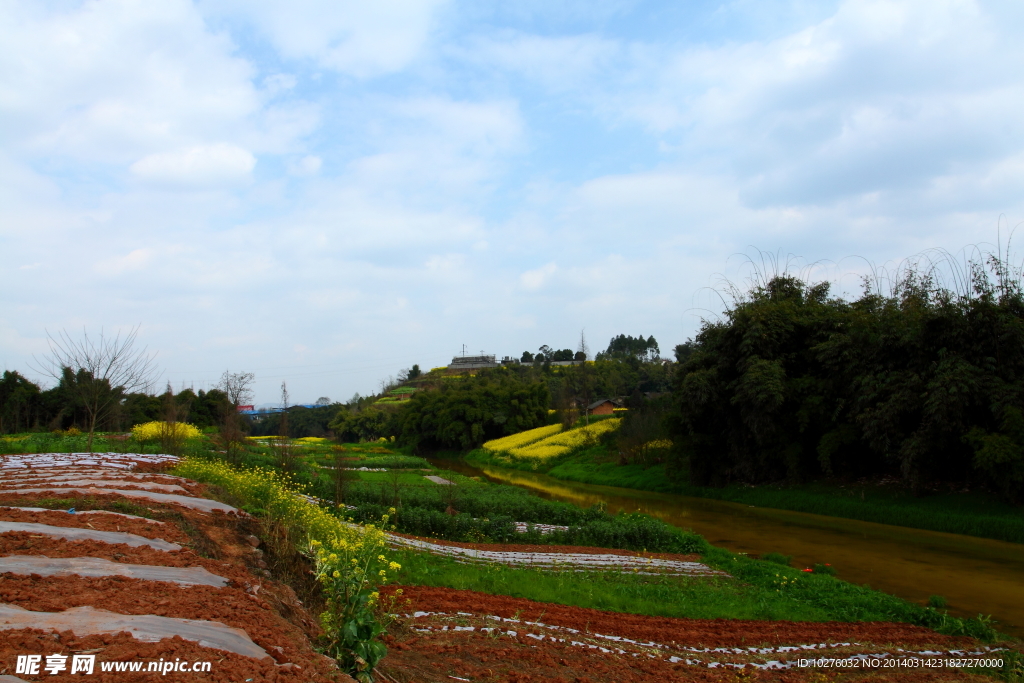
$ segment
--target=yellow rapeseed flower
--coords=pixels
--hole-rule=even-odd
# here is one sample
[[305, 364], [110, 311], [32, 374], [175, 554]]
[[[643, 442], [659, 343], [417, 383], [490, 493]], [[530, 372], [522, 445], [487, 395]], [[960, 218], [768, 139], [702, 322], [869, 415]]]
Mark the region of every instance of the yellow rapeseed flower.
[[[564, 455], [575, 449], [594, 441], [603, 433], [617, 429], [621, 422], [621, 418], [612, 418], [602, 420], [588, 426], [578, 428], [563, 432], [559, 430], [544, 438], [527, 442], [521, 445], [507, 447], [503, 450], [514, 457], [529, 460], [545, 460]], [[531, 430], [531, 432], [524, 432], [520, 435], [528, 434], [539, 430]], [[495, 441], [506, 441], [503, 439]]]
[[529, 430], [486, 442], [483, 445], [484, 449], [494, 452], [505, 452], [513, 450], [544, 439], [560, 432], [563, 427], [559, 424], [555, 424]]
[[198, 438], [202, 436], [201, 431], [193, 425], [186, 423], [170, 423], [159, 421], [153, 421], [133, 426], [131, 431], [135, 439], [141, 442], [158, 440], [167, 436], [186, 439]]

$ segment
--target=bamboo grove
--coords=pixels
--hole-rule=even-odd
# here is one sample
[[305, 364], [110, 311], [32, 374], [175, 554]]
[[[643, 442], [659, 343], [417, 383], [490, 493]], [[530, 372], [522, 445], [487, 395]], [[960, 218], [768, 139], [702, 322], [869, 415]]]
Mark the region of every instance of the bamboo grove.
[[673, 471], [696, 485], [721, 485], [731, 482], [799, 481], [829, 475], [851, 478], [892, 474], [918, 492], [928, 488], [984, 486], [1018, 502], [1024, 489], [1024, 302], [1019, 274], [997, 256], [968, 262], [958, 288], [941, 286], [934, 268], [907, 267], [885, 294], [866, 280], [863, 295], [853, 300], [831, 295], [828, 283], [815, 284], [787, 273], [763, 280], [737, 301], [720, 321], [705, 322], [676, 373], [672, 416]]

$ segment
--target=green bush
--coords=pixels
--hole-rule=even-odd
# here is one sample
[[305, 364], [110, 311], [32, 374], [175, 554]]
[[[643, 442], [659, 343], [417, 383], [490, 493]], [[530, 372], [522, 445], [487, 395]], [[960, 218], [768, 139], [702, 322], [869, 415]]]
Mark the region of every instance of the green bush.
[[790, 566], [793, 556], [772, 552], [761, 555], [760, 559], [769, 562], [785, 566]]

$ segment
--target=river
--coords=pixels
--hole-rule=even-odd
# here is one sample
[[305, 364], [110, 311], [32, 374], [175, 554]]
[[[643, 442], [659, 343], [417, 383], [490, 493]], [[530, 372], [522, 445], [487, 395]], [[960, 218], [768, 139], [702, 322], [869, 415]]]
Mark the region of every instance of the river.
[[428, 458], [436, 467], [527, 488], [544, 497], [585, 507], [604, 502], [610, 512], [641, 511], [678, 527], [693, 529], [713, 544], [740, 553], [759, 554], [775, 552], [793, 556], [793, 564], [800, 567], [829, 562], [841, 578], [923, 604], [932, 595], [942, 595], [948, 600], [950, 613], [961, 616], [991, 615], [1000, 631], [1024, 638], [1024, 545], [987, 539], [797, 512], [755, 507], [722, 501], [557, 480], [549, 476], [490, 466], [475, 467], [462, 461]]

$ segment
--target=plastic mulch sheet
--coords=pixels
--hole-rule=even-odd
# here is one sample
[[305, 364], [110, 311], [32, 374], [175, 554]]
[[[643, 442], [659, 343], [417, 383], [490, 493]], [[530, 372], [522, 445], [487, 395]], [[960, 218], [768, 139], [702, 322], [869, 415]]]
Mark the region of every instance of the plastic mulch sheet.
[[[187, 490], [180, 486], [173, 484], [165, 484], [124, 480], [104, 479], [77, 479], [79, 480], [63, 481], [56, 485], [63, 486], [93, 486], [99, 488], [109, 488], [110, 486], [129, 485], [149, 490], [154, 490], [166, 492], [176, 492], [187, 493]], [[39, 486], [39, 482], [15, 482], [5, 479], [0, 481], [0, 486], [4, 492], [18, 492], [21, 486]]]
[[[118, 517], [143, 521], [149, 523], [161, 525], [165, 524], [165, 522], [138, 516], [104, 510], [86, 510], [84, 511], [78, 511], [72, 514], [87, 515], [93, 515], [97, 514], [118, 516]], [[63, 510], [55, 510], [47, 508], [9, 506], [0, 506], [0, 513], [4, 510], [14, 510], [36, 512], [66, 512]]]
[[34, 481], [59, 481], [79, 479], [106, 479], [115, 478], [127, 481], [142, 481], [142, 478], [153, 478], [171, 482], [187, 482], [188, 480], [178, 477], [163, 474], [147, 473], [140, 473], [108, 468], [94, 470], [86, 469], [62, 468], [49, 468], [45, 471], [32, 470], [24, 473], [15, 473], [9, 470], [2, 471], [2, 481], [16, 483], [30, 483]]
[[227, 626], [219, 622], [172, 618], [153, 615], [124, 615], [88, 607], [71, 608], [62, 612], [41, 612], [29, 611], [14, 605], [0, 604], [0, 630], [31, 629], [54, 630], [60, 632], [71, 630], [75, 635], [112, 634], [127, 631], [137, 640], [145, 642], [156, 642], [176, 635], [205, 647], [223, 650], [259, 659], [268, 656], [264, 650], [252, 641], [243, 630]]
[[46, 467], [100, 465], [108, 467], [131, 468], [138, 463], [152, 463], [177, 462], [181, 459], [173, 455], [163, 454], [109, 453], [53, 453], [17, 454], [4, 456], [0, 465], [0, 469], [14, 469], [40, 467]]
[[205, 585], [222, 588], [228, 584], [228, 580], [212, 573], [202, 567], [183, 568], [120, 563], [98, 558], [87, 557], [69, 558], [50, 558], [43, 556], [15, 556], [0, 557], [0, 574], [7, 572], [24, 575], [57, 576], [72, 574], [85, 577], [121, 576], [144, 580], [170, 582], [187, 585]]
[[92, 540], [112, 544], [122, 543], [134, 547], [147, 545], [157, 550], [168, 551], [180, 550], [182, 546], [159, 539], [150, 539], [130, 533], [102, 531], [91, 529], [61, 527], [43, 524], [33, 523], [0, 521], [0, 533], [13, 532], [26, 532], [63, 538], [74, 541], [79, 540]]
[[452, 557], [457, 561], [491, 562], [513, 565], [521, 565], [579, 570], [584, 569], [622, 569], [644, 574], [659, 573], [729, 576], [724, 572], [715, 570], [704, 564], [696, 562], [611, 554], [557, 553], [501, 551], [492, 551], [444, 545], [388, 534], [390, 544], [422, 549], [434, 554]]
[[57, 494], [68, 493], [84, 493], [97, 495], [108, 494], [117, 494], [132, 498], [140, 498], [162, 503], [175, 503], [204, 512], [211, 512], [217, 510], [227, 513], [238, 513], [237, 509], [229, 505], [208, 499], [172, 494], [166, 494], [149, 491], [114, 489], [102, 489], [94, 487], [87, 488], [55, 486], [54, 487], [21, 489], [16, 489], [15, 493], [35, 493], [52, 492]]

